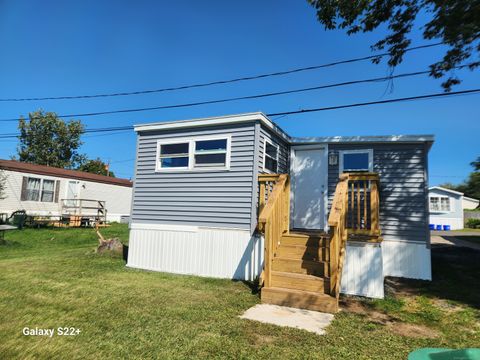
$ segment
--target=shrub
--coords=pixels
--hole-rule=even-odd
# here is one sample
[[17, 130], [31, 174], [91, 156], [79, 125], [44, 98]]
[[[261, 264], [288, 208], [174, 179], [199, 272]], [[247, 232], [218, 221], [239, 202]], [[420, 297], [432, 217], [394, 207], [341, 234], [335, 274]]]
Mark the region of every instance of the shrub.
[[476, 228], [480, 228], [480, 219], [468, 219], [466, 222], [466, 227], [475, 229]]

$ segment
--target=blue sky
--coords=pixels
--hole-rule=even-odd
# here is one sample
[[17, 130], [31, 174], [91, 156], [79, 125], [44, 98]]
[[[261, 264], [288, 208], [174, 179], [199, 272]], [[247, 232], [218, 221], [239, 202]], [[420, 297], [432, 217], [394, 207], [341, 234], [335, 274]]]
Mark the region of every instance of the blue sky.
[[[220, 80], [289, 69], [356, 57], [370, 55], [370, 45], [385, 35], [384, 30], [365, 35], [348, 36], [342, 31], [327, 31], [316, 21], [313, 9], [304, 1], [289, 2], [267, 1], [135, 1], [42, 1], [2, 0], [0, 4], [0, 97], [35, 97], [143, 90]], [[416, 134], [435, 134], [436, 140], [430, 154], [430, 183], [459, 182], [471, 171], [470, 162], [479, 155], [480, 113], [478, 106], [480, 94], [446, 99], [412, 102], [287, 116], [277, 119], [278, 124], [293, 136]], [[0, 103], [0, 118], [18, 117], [39, 108], [63, 114], [164, 105], [284, 90], [386, 75], [390, 72], [385, 64], [379, 65], [364, 62], [280, 77], [184, 91], [124, 97], [79, 100], [16, 102]], [[179, 109], [82, 118], [87, 127], [101, 127], [258, 111], [269, 113], [441, 92], [440, 81], [425, 77], [394, 80], [393, 92], [389, 91], [386, 83], [367, 84], [261, 99]], [[135, 152], [135, 136], [133, 132], [125, 133], [85, 135], [81, 152], [110, 161], [117, 176], [132, 177]], [[427, 66], [441, 57], [443, 48], [438, 47], [410, 53], [395, 73], [426, 70]], [[454, 90], [477, 88], [480, 83], [480, 72], [458, 71], [464, 82]], [[8, 158], [16, 153], [16, 140], [0, 138], [0, 158]], [[16, 132], [16, 123], [0, 123], [0, 133]], [[412, 33], [414, 45], [424, 44], [420, 31]]]

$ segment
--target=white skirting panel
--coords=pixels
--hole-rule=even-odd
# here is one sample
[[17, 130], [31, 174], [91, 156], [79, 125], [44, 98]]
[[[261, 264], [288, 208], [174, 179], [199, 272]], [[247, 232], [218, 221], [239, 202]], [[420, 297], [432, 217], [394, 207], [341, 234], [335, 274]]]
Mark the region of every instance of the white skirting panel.
[[384, 298], [384, 280], [382, 254], [382, 250], [379, 244], [348, 242], [346, 249], [346, 253], [342, 275], [341, 284], [341, 292], [345, 294], [363, 296], [373, 298]]
[[425, 243], [410, 243], [395, 241], [382, 241], [383, 257], [384, 276], [388, 276], [403, 277], [416, 279], [431, 280], [431, 254]]
[[222, 278], [229, 278], [247, 280], [252, 280], [260, 274], [263, 261], [263, 246], [261, 238], [251, 235], [249, 230], [193, 227], [187, 226], [159, 226], [144, 224], [131, 224], [127, 266], [149, 270], [185, 274]]

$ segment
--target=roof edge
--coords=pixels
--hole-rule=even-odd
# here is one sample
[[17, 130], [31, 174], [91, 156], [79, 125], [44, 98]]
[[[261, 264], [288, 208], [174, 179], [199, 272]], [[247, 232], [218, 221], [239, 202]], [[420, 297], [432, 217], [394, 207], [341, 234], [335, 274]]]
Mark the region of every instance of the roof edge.
[[140, 124], [134, 125], [134, 131], [138, 132], [142, 132], [159, 130], [184, 129], [188, 128], [212, 126], [223, 125], [236, 124], [248, 122], [259, 121], [268, 128], [275, 132], [287, 141], [290, 142], [291, 138], [288, 134], [262, 112], [254, 112], [248, 113], [202, 118], [198, 118], [185, 120], [179, 120]]
[[126, 187], [133, 187], [133, 182], [127, 179], [110, 177], [102, 175], [74, 170], [65, 169], [41, 165], [20, 162], [13, 160], [4, 160], [0, 159], [0, 169], [4, 170], [30, 174], [42, 175], [61, 178], [74, 179], [93, 182]]
[[464, 195], [464, 193], [449, 189], [439, 186], [432, 186], [434, 187], [429, 187], [429, 191], [435, 189], [442, 190], [446, 192], [448, 192], [459, 195]]
[[392, 142], [403, 143], [414, 143], [418, 142], [425, 143], [434, 143], [434, 135], [430, 134], [417, 135], [413, 134], [411, 135], [387, 135], [365, 136], [337, 136], [315, 137], [292, 137], [292, 144], [300, 144], [323, 143], [363, 143], [367, 142], [388, 143]]

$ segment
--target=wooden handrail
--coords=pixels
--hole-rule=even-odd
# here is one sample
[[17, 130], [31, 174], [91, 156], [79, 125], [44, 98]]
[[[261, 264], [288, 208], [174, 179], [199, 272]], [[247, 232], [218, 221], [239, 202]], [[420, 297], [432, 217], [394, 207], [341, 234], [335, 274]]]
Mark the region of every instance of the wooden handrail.
[[329, 270], [331, 295], [339, 297], [342, 271], [346, 248], [346, 242], [350, 234], [355, 235], [363, 235], [374, 236], [376, 241], [380, 241], [379, 214], [379, 176], [375, 173], [343, 173], [339, 178], [330, 211], [328, 222], [330, 229], [329, 256], [330, 254]]
[[264, 260], [264, 269], [261, 276], [260, 283], [264, 282], [266, 288], [271, 285], [271, 271], [274, 255], [277, 250], [282, 234], [289, 231], [290, 205], [290, 183], [288, 175], [283, 174], [279, 175], [259, 175], [259, 206], [258, 229], [264, 236], [264, 247], [265, 251]]

